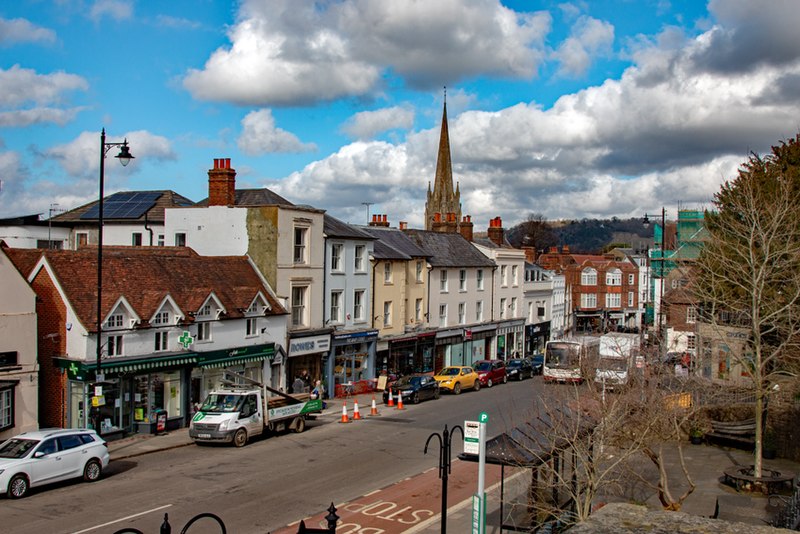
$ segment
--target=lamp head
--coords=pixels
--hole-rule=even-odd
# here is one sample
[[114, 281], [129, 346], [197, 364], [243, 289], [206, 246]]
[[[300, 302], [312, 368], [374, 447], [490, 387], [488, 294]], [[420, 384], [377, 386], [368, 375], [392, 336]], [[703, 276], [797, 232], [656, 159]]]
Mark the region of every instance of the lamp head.
[[120, 162], [123, 166], [127, 166], [131, 159], [134, 159], [134, 156], [130, 153], [126, 138], [125, 140], [120, 148], [120, 153], [116, 157]]

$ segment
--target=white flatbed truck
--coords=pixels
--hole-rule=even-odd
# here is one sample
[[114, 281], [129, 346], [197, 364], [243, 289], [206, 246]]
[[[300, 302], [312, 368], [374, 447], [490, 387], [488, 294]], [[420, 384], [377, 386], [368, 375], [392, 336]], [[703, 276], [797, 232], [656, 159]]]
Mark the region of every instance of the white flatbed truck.
[[224, 387], [210, 392], [192, 419], [189, 428], [189, 434], [194, 443], [204, 443], [219, 442], [232, 443], [237, 447], [242, 447], [253, 437], [268, 431], [273, 432], [289, 429], [298, 433], [304, 431], [307, 419], [313, 414], [322, 412], [322, 399], [311, 399], [309, 393], [288, 394], [238, 375], [242, 379], [248, 384], [237, 384], [227, 380], [223, 381]]

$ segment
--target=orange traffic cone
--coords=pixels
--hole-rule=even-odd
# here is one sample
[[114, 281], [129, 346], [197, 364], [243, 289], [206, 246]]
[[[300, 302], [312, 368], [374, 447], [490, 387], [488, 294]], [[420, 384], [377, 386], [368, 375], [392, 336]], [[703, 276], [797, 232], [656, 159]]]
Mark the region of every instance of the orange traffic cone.
[[388, 402], [387, 406], [390, 407], [394, 407], [394, 402], [392, 394], [392, 390], [390, 387], [389, 391]]
[[346, 402], [347, 401], [343, 402], [342, 411], [342, 416], [340, 422], [341, 423], [348, 423], [352, 422], [348, 419], [347, 409], [346, 406]]
[[380, 414], [377, 409], [376, 404], [375, 396], [373, 393], [372, 398], [370, 416], [379, 416]]
[[361, 418], [359, 410], [357, 398], [356, 400], [355, 398], [354, 403], [353, 420], [360, 420]]
[[403, 398], [402, 392], [398, 392], [397, 399], [398, 397], [397, 404], [397, 409], [400, 410], [404, 410], [403, 401], [402, 396]]

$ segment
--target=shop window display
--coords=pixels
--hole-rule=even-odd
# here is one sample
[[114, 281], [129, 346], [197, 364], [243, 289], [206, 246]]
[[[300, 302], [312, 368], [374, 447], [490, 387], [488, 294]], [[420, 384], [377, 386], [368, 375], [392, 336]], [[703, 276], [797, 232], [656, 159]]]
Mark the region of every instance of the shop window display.
[[156, 410], [165, 410], [169, 418], [181, 416], [181, 392], [180, 371], [169, 373], [155, 373], [147, 375], [140, 375], [135, 378], [134, 399], [134, 420], [138, 423], [155, 423]]

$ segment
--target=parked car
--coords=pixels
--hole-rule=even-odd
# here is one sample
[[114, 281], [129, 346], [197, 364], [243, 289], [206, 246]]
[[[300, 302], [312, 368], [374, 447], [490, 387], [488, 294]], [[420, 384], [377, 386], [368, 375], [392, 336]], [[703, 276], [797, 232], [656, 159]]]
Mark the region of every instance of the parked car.
[[530, 357], [533, 373], [535, 375], [541, 375], [543, 370], [544, 354], [538, 353]]
[[471, 367], [465, 366], [452, 366], [443, 368], [433, 377], [439, 384], [440, 389], [447, 390], [457, 395], [466, 389], [479, 390], [481, 385], [479, 375]]
[[500, 383], [506, 383], [508, 378], [506, 372], [505, 364], [503, 360], [495, 359], [490, 360], [481, 360], [474, 363], [473, 367], [479, 376], [481, 385], [484, 386], [491, 387], [495, 384]]
[[398, 395], [402, 395], [403, 402], [415, 404], [430, 398], [438, 399], [440, 395], [439, 383], [432, 376], [426, 375], [409, 375], [401, 378], [390, 384], [388, 389], [384, 390], [383, 397], [384, 404], [388, 404], [389, 391], [391, 391], [395, 401]]
[[25, 496], [31, 488], [42, 485], [80, 477], [89, 483], [98, 480], [109, 462], [109, 455], [106, 441], [100, 438], [94, 430], [86, 429], [51, 429], [23, 433], [9, 439], [0, 444], [0, 492], [5, 493], [10, 498], [20, 498]]
[[526, 358], [517, 358], [506, 361], [506, 372], [509, 379], [521, 381], [526, 378], [531, 378], [533, 375], [533, 371], [531, 361]]

